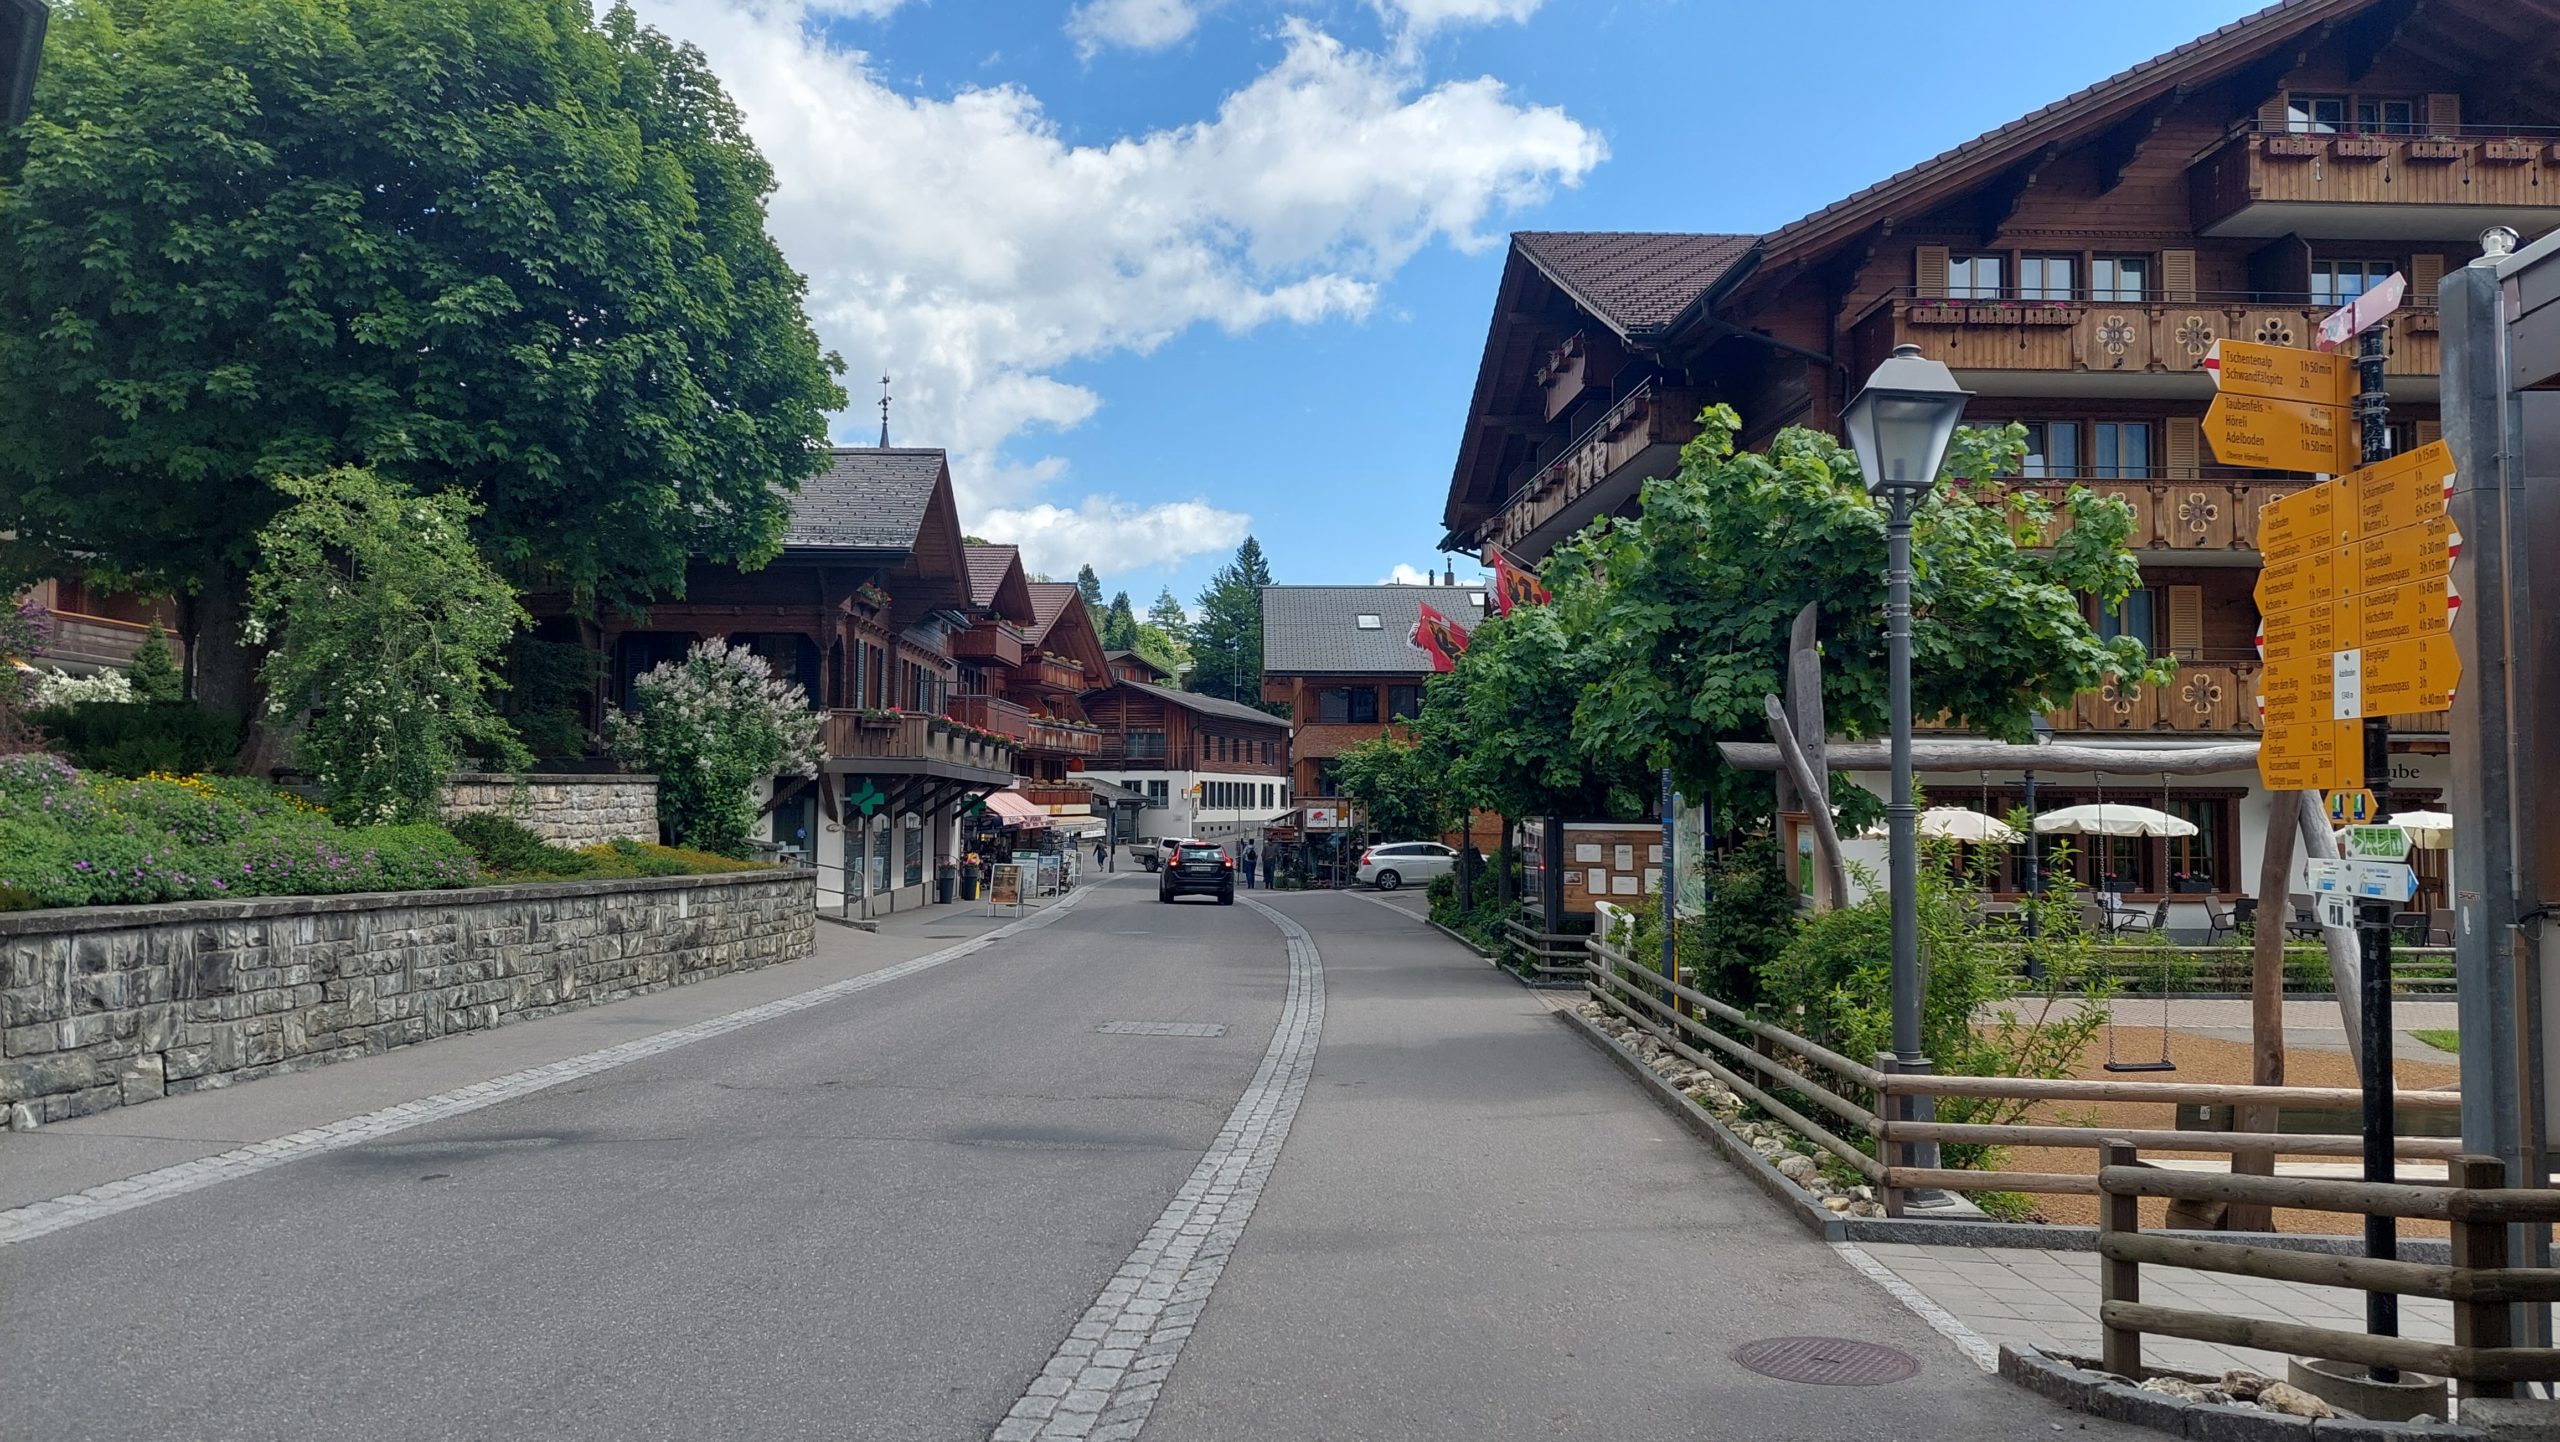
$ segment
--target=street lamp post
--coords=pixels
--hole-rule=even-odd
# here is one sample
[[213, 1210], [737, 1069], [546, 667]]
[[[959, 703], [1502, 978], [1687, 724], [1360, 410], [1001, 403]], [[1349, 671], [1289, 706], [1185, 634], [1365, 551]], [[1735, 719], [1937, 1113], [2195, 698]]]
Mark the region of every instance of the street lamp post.
[[[1922, 1049], [1922, 980], [1918, 947], [1916, 810], [1913, 799], [1910, 600], [1912, 515], [1919, 501], [1933, 490], [1955, 428], [1970, 397], [1944, 364], [1925, 358], [1916, 345], [1898, 345], [1846, 407], [1841, 421], [1871, 494], [1886, 503], [1888, 544], [1886, 621], [1891, 705], [1891, 791], [1888, 799], [1893, 1071], [1926, 1072], [1931, 1064]], [[1903, 1156], [1911, 1167], [1935, 1168], [1938, 1148], [1934, 1142], [1907, 1144]], [[1923, 1123], [1935, 1118], [1932, 1098], [1904, 1097], [1900, 1119]], [[1942, 1194], [1908, 1197], [1916, 1204], [1944, 1203]]]
[[[2043, 890], [2039, 836], [2034, 826], [2037, 796], [2037, 775], [2031, 764], [2023, 773], [2023, 805], [2028, 823], [2025, 840], [2027, 873], [2026, 888], [2030, 897], [2024, 932], [2031, 943], [2040, 933], [2039, 907]], [[2049, 744], [2053, 731], [2052, 723], [2042, 712], [2031, 719], [2032, 742], [2037, 748]], [[2027, 956], [2026, 970], [2030, 980], [2042, 980], [2043, 965], [2030, 945]]]

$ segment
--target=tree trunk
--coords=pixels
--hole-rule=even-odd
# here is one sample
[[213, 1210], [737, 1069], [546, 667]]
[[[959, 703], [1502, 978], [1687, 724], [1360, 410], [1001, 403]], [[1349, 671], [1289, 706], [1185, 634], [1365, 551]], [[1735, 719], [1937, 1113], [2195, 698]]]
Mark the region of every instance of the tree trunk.
[[283, 763], [289, 747], [285, 733], [268, 725], [257, 675], [264, 653], [249, 643], [243, 633], [246, 616], [246, 577], [235, 568], [219, 561], [202, 573], [200, 592], [189, 599], [186, 614], [189, 625], [187, 674], [189, 696], [206, 709], [242, 719], [242, 743], [234, 759], [234, 769], [243, 775], [263, 777]]
[[1512, 819], [1506, 816], [1499, 818], [1501, 827], [1496, 856], [1497, 877], [1496, 882], [1497, 897], [1507, 917], [1516, 903], [1517, 897], [1513, 882], [1515, 858], [1512, 839]]

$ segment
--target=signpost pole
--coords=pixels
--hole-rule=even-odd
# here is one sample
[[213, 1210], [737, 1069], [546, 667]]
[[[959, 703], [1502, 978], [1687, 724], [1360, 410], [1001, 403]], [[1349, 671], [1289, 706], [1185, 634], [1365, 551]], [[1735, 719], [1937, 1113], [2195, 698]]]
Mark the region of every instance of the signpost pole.
[[[2395, 1182], [2391, 924], [2396, 901], [2365, 898], [2357, 903], [2361, 967], [2362, 1105], [2363, 1172], [2367, 1182]], [[2356, 401], [2362, 463], [2369, 466], [2390, 458], [2383, 333], [2379, 324], [2366, 327], [2358, 338], [2358, 368], [2361, 385]], [[2363, 782], [2374, 798], [2374, 822], [2386, 819], [2390, 810], [2389, 719], [2372, 715], [2363, 721]], [[2399, 1334], [2398, 1296], [2375, 1290], [2367, 1294], [2367, 1331], [2376, 1337]], [[2369, 1215], [2365, 1223], [2366, 1256], [2378, 1259], [2396, 1259], [2396, 1220], [2388, 1215]], [[2377, 1381], [2397, 1381], [2398, 1369], [2376, 1364], [2369, 1371]]]
[[[1660, 805], [1662, 830], [1661, 913], [1663, 936], [1660, 960], [1662, 975], [1676, 981], [1676, 872], [1675, 868], [1676, 840], [1675, 830], [1678, 804], [1670, 768], [1664, 766], [1660, 773]], [[1672, 1005], [1676, 1014], [1685, 1014], [1688, 1005], [1674, 992], [1667, 992], [1665, 999]]]

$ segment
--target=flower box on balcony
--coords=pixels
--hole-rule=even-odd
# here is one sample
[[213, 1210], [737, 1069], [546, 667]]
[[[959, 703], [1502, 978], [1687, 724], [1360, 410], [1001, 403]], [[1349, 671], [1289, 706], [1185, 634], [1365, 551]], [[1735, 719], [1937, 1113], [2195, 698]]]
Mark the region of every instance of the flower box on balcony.
[[2330, 141], [2330, 153], [2337, 159], [2343, 161], [2377, 161], [2387, 157], [2392, 149], [2392, 141], [2383, 138], [2370, 136], [2342, 136]]
[[2525, 139], [2510, 138], [2483, 142], [2480, 149], [2480, 157], [2484, 163], [2510, 164], [2523, 164], [2533, 161], [2540, 147], [2539, 142]]
[[2407, 158], [2413, 162], [2446, 163], [2461, 160], [2466, 148], [2466, 142], [2450, 139], [2412, 139], [2407, 146]]
[[2042, 302], [2023, 307], [2019, 319], [2022, 324], [2033, 326], [2068, 326], [2077, 323], [2080, 314], [2067, 302]]
[[892, 710], [866, 710], [854, 713], [854, 722], [858, 729], [870, 731], [890, 731], [896, 729], [903, 718], [902, 713]]
[[2315, 158], [2323, 154], [2327, 147], [2327, 141], [2316, 135], [2277, 134], [2266, 137], [2265, 152], [2269, 157], [2300, 159]]
[[1924, 301], [1912, 307], [1907, 313], [1908, 323], [1920, 325], [1963, 325], [1967, 317], [1962, 307], [1944, 303]]

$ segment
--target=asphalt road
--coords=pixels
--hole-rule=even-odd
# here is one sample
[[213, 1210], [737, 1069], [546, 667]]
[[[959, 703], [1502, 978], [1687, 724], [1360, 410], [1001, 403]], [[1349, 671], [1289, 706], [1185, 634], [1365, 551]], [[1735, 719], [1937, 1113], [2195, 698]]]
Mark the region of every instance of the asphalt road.
[[[1282, 933], [1250, 906], [1160, 905], [1128, 881], [1101, 888], [1052, 925], [912, 976], [499, 1105], [0, 1247], [0, 1439], [985, 1439], [1033, 1383], [1214, 1147], [1273, 1044], [1291, 982]], [[1322, 1038], [1276, 1164], [1144, 1427], [1161, 1439], [1925, 1438], [2114, 1434], [1986, 1377], [1693, 1142], [1527, 994], [1412, 921], [1352, 896], [1256, 894], [1307, 928], [1322, 957]], [[1922, 1360], [1913, 1380], [1860, 1390], [1773, 1383], [1727, 1360], [1743, 1340], [1807, 1332], [1881, 1340]], [[1096, 1028], [1128, 1021], [1225, 1025], [1220, 1036], [1112, 1034]]]

